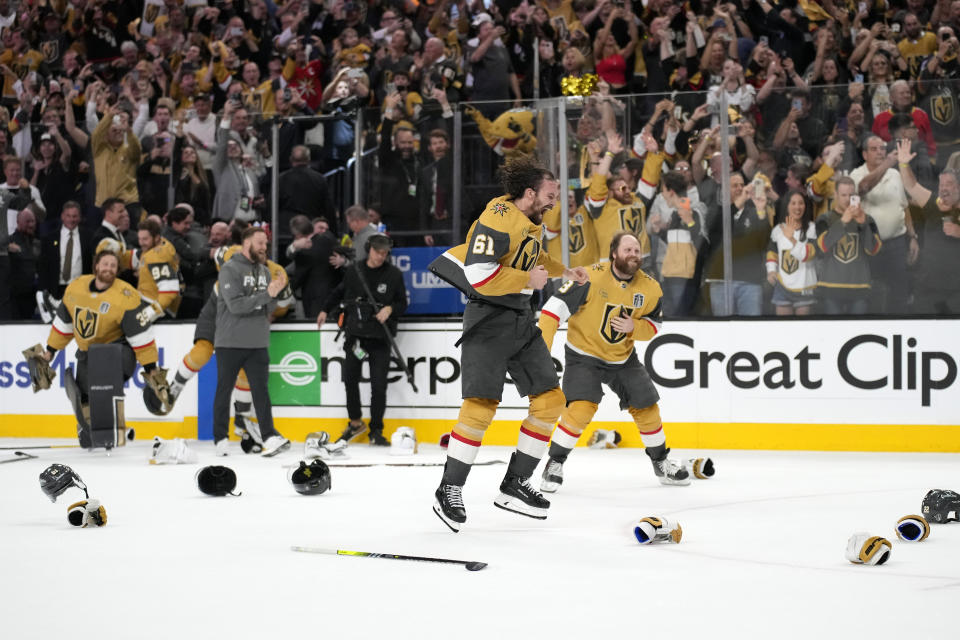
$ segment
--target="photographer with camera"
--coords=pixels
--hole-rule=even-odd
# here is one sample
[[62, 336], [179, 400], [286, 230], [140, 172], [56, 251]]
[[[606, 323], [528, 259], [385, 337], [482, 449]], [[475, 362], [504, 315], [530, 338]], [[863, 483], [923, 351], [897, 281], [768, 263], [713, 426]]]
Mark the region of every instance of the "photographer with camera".
[[350, 441], [368, 430], [362, 421], [359, 387], [362, 361], [368, 360], [371, 389], [369, 436], [371, 445], [389, 445], [383, 434], [383, 417], [386, 406], [387, 377], [391, 356], [391, 342], [386, 332], [395, 335], [397, 330], [397, 319], [407, 308], [407, 295], [401, 271], [388, 260], [392, 243], [389, 237], [381, 234], [370, 237], [363, 246], [366, 260], [357, 260], [344, 270], [343, 281], [330, 294], [317, 317], [318, 327], [322, 327], [330, 313], [343, 303], [342, 319], [339, 323], [346, 336], [344, 346], [343, 379], [346, 391], [349, 422], [339, 440]]

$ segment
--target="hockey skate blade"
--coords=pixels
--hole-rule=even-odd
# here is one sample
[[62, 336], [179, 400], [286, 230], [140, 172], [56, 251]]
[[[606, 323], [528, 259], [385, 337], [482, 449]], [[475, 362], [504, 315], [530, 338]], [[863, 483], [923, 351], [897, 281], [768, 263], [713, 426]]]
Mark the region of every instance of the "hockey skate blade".
[[[438, 501], [433, 506], [433, 511], [449, 529], [455, 533], [459, 532], [461, 524], [448, 518], [444, 515]], [[473, 571], [478, 569], [469, 569]], [[480, 565], [484, 563], [476, 563]]]
[[680, 480], [675, 480], [665, 476], [661, 477], [658, 476], [658, 479], [661, 484], [665, 486], [686, 486], [692, 484], [689, 476], [687, 478]]
[[536, 519], [544, 520], [547, 518], [548, 510], [529, 506], [520, 500], [511, 496], [501, 493], [494, 501], [495, 506], [504, 510], [508, 511]]

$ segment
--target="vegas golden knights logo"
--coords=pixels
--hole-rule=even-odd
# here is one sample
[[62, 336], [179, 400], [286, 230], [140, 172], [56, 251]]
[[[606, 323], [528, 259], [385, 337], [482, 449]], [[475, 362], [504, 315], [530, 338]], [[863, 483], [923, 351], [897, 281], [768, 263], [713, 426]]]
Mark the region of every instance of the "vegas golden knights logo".
[[787, 274], [791, 274], [795, 272], [799, 269], [800, 261], [787, 250], [783, 250], [781, 253], [781, 269]]
[[634, 309], [620, 305], [607, 303], [605, 307], [601, 324], [600, 333], [604, 340], [611, 344], [616, 344], [623, 341], [627, 336], [627, 334], [616, 331], [611, 324], [612, 319], [618, 316], [627, 316], [631, 314]]
[[540, 242], [533, 237], [526, 237], [520, 244], [510, 267], [525, 271], [530, 271], [536, 264], [540, 250]]
[[583, 250], [585, 246], [585, 240], [582, 226], [571, 226], [569, 230], [569, 237], [568, 241], [569, 247], [569, 252], [573, 254], [577, 253]]
[[619, 211], [621, 229], [629, 232], [639, 237], [640, 234], [643, 230], [643, 210], [638, 207], [632, 207], [628, 208], [621, 208]]
[[74, 326], [79, 337], [86, 340], [92, 339], [97, 333], [99, 314], [89, 308], [83, 307], [76, 307], [74, 317]]
[[56, 40], [50, 40], [41, 43], [41, 51], [44, 57], [44, 60], [49, 63], [56, 61], [59, 56], [59, 42]]
[[156, 4], [149, 4], [145, 10], [144, 18], [146, 23], [153, 24], [159, 15], [160, 5]]
[[262, 111], [262, 95], [255, 91], [248, 95], [246, 100], [247, 108], [252, 111], [258, 112], [258, 113]]
[[837, 260], [844, 264], [848, 264], [855, 260], [859, 254], [859, 245], [860, 239], [858, 234], [847, 233], [843, 237], [835, 246], [834, 251], [834, 255]]
[[955, 107], [953, 95], [948, 91], [934, 97], [931, 103], [931, 114], [935, 121], [942, 125], [947, 125], [951, 123], [955, 116]]

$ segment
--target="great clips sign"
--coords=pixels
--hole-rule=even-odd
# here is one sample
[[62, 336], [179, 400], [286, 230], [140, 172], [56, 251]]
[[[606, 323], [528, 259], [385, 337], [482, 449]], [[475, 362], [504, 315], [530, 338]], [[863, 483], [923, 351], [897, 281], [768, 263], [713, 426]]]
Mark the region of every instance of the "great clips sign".
[[960, 394], [958, 390], [958, 364], [960, 360], [960, 320], [847, 321], [773, 321], [691, 322], [665, 323], [665, 332], [647, 344], [641, 358], [671, 409], [678, 420], [721, 422], [709, 415], [729, 415], [731, 421], [903, 424], [960, 424]]

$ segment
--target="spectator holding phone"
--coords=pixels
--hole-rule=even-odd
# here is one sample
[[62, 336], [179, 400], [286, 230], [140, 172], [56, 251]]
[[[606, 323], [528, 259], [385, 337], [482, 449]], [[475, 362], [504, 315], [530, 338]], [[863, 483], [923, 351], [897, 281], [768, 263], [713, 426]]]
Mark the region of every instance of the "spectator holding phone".
[[820, 254], [817, 296], [822, 305], [821, 312], [832, 315], [861, 315], [867, 313], [871, 286], [870, 257], [876, 255], [882, 245], [876, 222], [862, 209], [853, 179], [843, 176], [835, 181], [835, 193], [832, 209], [816, 219], [817, 247]]
[[780, 208], [776, 224], [771, 232], [766, 257], [767, 279], [773, 287], [772, 301], [778, 316], [791, 315], [809, 315], [815, 301], [814, 292], [817, 282], [817, 275], [813, 259], [816, 254], [815, 240], [816, 236], [812, 203], [803, 191], [792, 190], [779, 200]]

